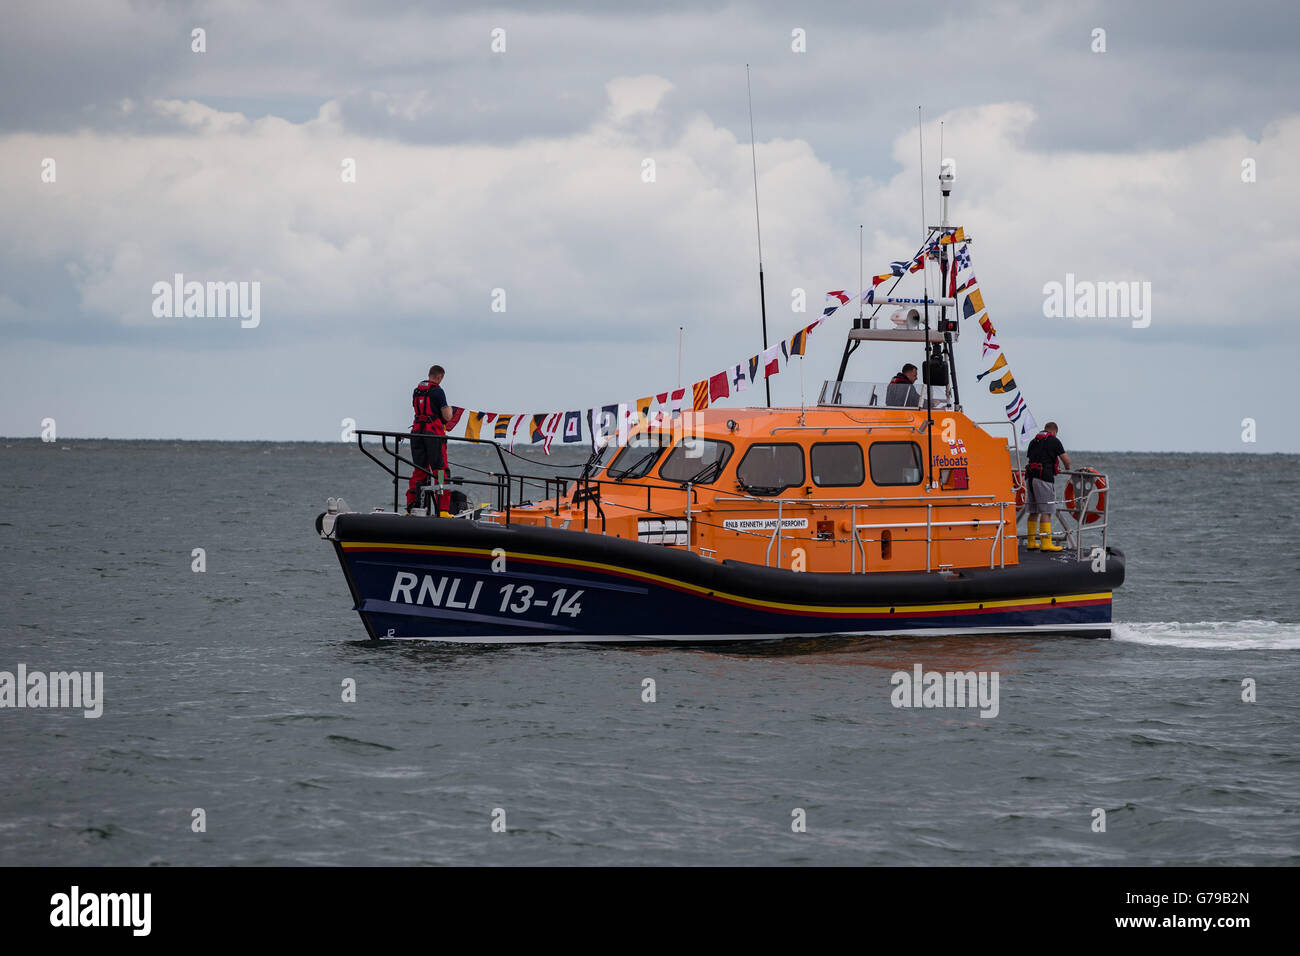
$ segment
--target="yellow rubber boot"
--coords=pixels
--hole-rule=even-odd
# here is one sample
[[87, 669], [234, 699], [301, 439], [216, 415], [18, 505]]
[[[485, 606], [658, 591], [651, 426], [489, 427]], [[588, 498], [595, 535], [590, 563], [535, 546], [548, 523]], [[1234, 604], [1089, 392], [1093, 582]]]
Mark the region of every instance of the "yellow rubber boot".
[[1027, 523], [1026, 546], [1027, 550], [1035, 550], [1039, 549], [1039, 543], [1038, 538], [1039, 526], [1037, 521], [1028, 519]]
[[1052, 524], [1050, 520], [1046, 522], [1040, 522], [1039, 526], [1040, 530], [1040, 549], [1044, 551], [1058, 552], [1063, 550], [1063, 548], [1055, 544], [1052, 539]]

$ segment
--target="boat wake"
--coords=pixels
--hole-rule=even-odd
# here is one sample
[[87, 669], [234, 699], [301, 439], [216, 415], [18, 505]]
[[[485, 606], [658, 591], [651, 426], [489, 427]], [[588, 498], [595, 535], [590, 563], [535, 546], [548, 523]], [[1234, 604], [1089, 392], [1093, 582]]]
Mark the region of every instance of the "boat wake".
[[1244, 620], [1240, 621], [1164, 622], [1117, 623], [1112, 624], [1112, 638], [1117, 641], [1147, 645], [1203, 649], [1300, 649], [1300, 624], [1265, 620]]

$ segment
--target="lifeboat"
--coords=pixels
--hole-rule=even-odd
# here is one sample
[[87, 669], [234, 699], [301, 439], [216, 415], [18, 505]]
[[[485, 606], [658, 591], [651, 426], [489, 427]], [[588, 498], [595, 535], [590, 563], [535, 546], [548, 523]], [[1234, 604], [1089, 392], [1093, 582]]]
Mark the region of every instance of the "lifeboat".
[[[678, 427], [661, 432], [643, 428], [576, 478], [531, 476], [554, 493], [534, 503], [514, 504], [515, 489], [530, 477], [511, 473], [505, 462], [485, 480], [497, 504], [447, 517], [408, 516], [399, 512], [352, 513], [336, 501], [317, 520], [317, 530], [335, 549], [370, 638], [468, 643], [745, 641], [840, 635], [1049, 633], [1108, 636], [1113, 592], [1124, 580], [1123, 554], [1104, 544], [1105, 521], [1094, 494], [1077, 496], [1078, 521], [1060, 523], [1070, 549], [1047, 553], [1023, 549], [1017, 535], [1016, 450], [959, 411], [846, 404], [850, 383], [836, 382], [837, 401], [806, 408], [713, 409], [682, 413]], [[358, 431], [357, 441], [379, 439], [400, 473], [404, 432]], [[1101, 546], [1086, 546], [1084, 531], [1097, 531]], [[1088, 470], [1093, 489], [1100, 474]]]
[[[618, 442], [598, 443], [579, 475], [527, 475], [512, 470], [499, 446], [484, 438], [446, 437], [452, 468], [467, 445], [490, 446], [499, 465], [477, 478], [430, 479], [428, 501], [453, 501], [448, 514], [402, 514], [397, 492], [413, 468], [407, 432], [358, 430], [357, 446], [392, 477], [394, 509], [357, 514], [333, 498], [316, 521], [317, 533], [333, 545], [364, 627], [372, 640], [426, 640], [461, 643], [614, 642], [706, 643], [865, 635], [1051, 634], [1109, 636], [1113, 592], [1124, 582], [1124, 554], [1107, 543], [1107, 476], [1088, 468], [1064, 475], [1070, 493], [1050, 524], [1063, 549], [1028, 549], [1017, 527], [1025, 503], [1019, 432], [1012, 422], [977, 422], [962, 410], [953, 345], [959, 334], [956, 298], [927, 298], [889, 322], [865, 316], [852, 320], [837, 378], [824, 384], [815, 406], [711, 408], [640, 420]], [[849, 357], [864, 343], [916, 349], [921, 382], [853, 382], [843, 379]]]

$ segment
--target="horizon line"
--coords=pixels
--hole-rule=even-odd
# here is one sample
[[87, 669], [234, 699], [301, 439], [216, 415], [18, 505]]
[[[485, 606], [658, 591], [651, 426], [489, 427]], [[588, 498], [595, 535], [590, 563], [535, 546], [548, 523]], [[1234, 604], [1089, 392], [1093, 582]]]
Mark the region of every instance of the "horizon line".
[[[59, 438], [52, 442], [46, 441], [39, 436], [0, 436], [0, 442], [26, 442], [55, 445], [67, 442], [144, 442], [205, 444], [274, 444], [347, 445], [354, 448], [355, 441], [304, 439], [279, 439], [201, 438], [86, 437], [82, 436]], [[1225, 455], [1240, 454], [1298, 456], [1300, 452], [1251, 450], [1247, 449], [1230, 451], [1198, 449], [1179, 449], [1167, 450], [1126, 448], [1114, 449], [1097, 449], [1075, 448], [1074, 452], [1078, 454], [1213, 454]], [[581, 451], [588, 447], [587, 443], [576, 443], [568, 450]], [[531, 443], [522, 446], [531, 449]], [[496, 444], [486, 441], [482, 444]], [[1015, 447], [1009, 444], [1008, 449]]]

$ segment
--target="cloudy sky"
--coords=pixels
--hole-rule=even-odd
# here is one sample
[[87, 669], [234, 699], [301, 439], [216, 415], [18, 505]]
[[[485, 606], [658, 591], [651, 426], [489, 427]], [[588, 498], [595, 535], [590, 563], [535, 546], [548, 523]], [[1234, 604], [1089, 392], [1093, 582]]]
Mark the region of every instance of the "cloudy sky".
[[[1059, 420], [1068, 448], [1293, 452], [1300, 440], [1292, 388], [1300, 345], [1295, 285], [1300, 195], [1293, 159], [1300, 151], [1300, 16], [1292, 3], [1145, 2], [969, 3], [934, 12], [892, 4], [661, 2], [642, 9], [585, 2], [520, 4], [105, 2], [92, 5], [20, 2], [0, 10], [0, 435], [35, 436], [54, 417], [60, 437], [338, 440], [344, 417], [373, 428], [409, 425], [409, 391], [433, 361], [446, 366], [450, 400], [473, 409], [534, 413], [632, 400], [676, 385], [679, 327], [685, 327], [684, 385], [746, 358], [761, 347], [745, 63], [751, 64], [769, 329], [774, 341], [813, 320], [828, 289], [858, 289], [860, 223], [868, 275], [913, 252], [922, 237], [921, 191], [936, 222], [939, 149], [957, 165], [952, 218], [974, 236], [973, 263], [1012, 370], [1037, 420]], [[1075, 280], [1150, 282], [1150, 326], [1136, 329], [1129, 318], [1046, 318], [1043, 285]], [[244, 329], [237, 318], [156, 316], [154, 286], [180, 273], [187, 281], [260, 282], [260, 324]], [[806, 358], [772, 380], [775, 402], [811, 401], [838, 364], [847, 319], [818, 329]], [[968, 409], [979, 419], [1001, 417], [1001, 402], [970, 381], [980, 360], [979, 336], [966, 329], [959, 350]], [[911, 355], [867, 346], [850, 363], [848, 379], [884, 380]], [[925, 169], [918, 168], [917, 106], [923, 107]], [[1256, 420], [1257, 442], [1242, 443], [1244, 418]], [[807, 313], [791, 311], [796, 288], [807, 291]]]

